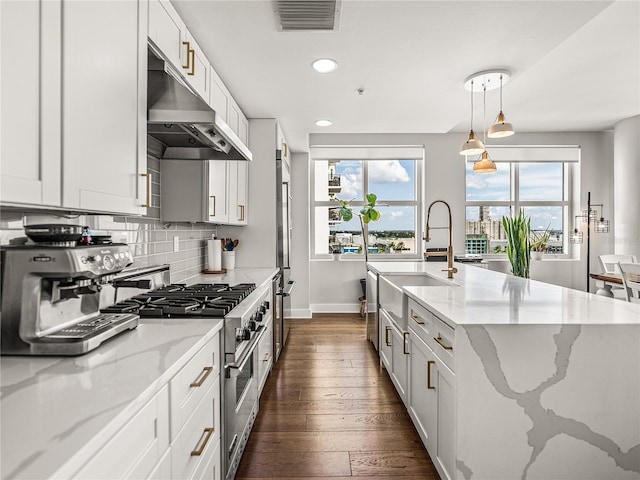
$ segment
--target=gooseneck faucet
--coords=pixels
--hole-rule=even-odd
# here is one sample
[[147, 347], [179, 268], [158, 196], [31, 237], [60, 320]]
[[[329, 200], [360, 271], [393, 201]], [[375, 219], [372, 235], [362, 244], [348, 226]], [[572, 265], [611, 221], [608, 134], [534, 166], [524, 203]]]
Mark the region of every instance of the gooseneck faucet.
[[[429, 205], [427, 213], [425, 238], [423, 238], [426, 242], [430, 242], [430, 228], [437, 229], [449, 229], [449, 244], [447, 252], [448, 268], [443, 270], [448, 272], [448, 278], [453, 279], [455, 274], [458, 270], [453, 265], [454, 256], [453, 254], [452, 231], [452, 218], [451, 209], [448, 203], [442, 200], [435, 200]], [[429, 219], [431, 208], [435, 203], [442, 203], [448, 208], [449, 222], [448, 227], [429, 227]], [[423, 256], [441, 256], [441, 252], [425, 252]]]

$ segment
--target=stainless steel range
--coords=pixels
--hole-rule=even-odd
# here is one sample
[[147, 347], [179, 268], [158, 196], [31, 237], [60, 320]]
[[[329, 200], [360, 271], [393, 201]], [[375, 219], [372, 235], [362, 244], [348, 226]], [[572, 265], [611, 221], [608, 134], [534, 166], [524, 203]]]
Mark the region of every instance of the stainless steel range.
[[[224, 356], [223, 408], [224, 420], [224, 467], [227, 479], [234, 479], [237, 469], [258, 411], [258, 361], [256, 349], [266, 330], [265, 326], [272, 316], [272, 300], [271, 284], [258, 288], [252, 283], [243, 283], [231, 286], [227, 284], [197, 284], [189, 286], [182, 284], [172, 284], [134, 295], [104, 309], [102, 313], [135, 313], [143, 319], [148, 318], [224, 318], [222, 337]], [[136, 288], [143, 280], [130, 279], [125, 282], [118, 282], [117, 286], [129, 286]]]
[[0, 286], [2, 294], [0, 317], [1, 331], [1, 355], [79, 355], [95, 349], [103, 342], [119, 333], [137, 326], [139, 317], [134, 313], [103, 313], [99, 311], [102, 288], [112, 282], [117, 273], [132, 263], [132, 257], [128, 246], [123, 244], [88, 246], [76, 246], [74, 242], [69, 245], [53, 246], [30, 245], [2, 247]]

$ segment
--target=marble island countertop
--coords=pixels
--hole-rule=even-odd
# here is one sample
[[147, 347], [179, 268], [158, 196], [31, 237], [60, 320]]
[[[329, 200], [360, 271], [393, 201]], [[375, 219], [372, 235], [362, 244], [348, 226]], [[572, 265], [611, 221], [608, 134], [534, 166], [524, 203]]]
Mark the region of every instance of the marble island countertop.
[[610, 325], [615, 324], [640, 325], [640, 305], [541, 282], [492, 271], [470, 265], [455, 264], [458, 270], [453, 279], [447, 279], [447, 273], [442, 271], [446, 264], [441, 262], [371, 262], [367, 265], [372, 271], [389, 277], [392, 283], [394, 275], [426, 275], [452, 286], [404, 286], [403, 291], [411, 298], [424, 305], [453, 327], [458, 324], [475, 325], [540, 325], [577, 324]]
[[[0, 475], [1, 479], [48, 478], [70, 478], [78, 467], [87, 460], [177, 373], [184, 364], [222, 328], [223, 321], [219, 319], [152, 319], [142, 318], [137, 328], [118, 335], [87, 354], [75, 357], [48, 357], [4, 356], [0, 357]], [[188, 283], [255, 283], [258, 287], [267, 285], [277, 272], [275, 268], [237, 269], [223, 274], [203, 274], [189, 279]]]

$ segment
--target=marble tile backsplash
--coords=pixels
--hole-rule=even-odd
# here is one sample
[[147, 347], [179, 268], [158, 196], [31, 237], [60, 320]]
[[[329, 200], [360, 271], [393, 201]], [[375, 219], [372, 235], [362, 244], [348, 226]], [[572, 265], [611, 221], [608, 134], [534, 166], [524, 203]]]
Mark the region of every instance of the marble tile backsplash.
[[[131, 248], [134, 258], [134, 267], [167, 264], [171, 266], [171, 281], [175, 283], [183, 282], [203, 271], [206, 260], [205, 240], [210, 239], [216, 234], [216, 226], [207, 224], [175, 223], [167, 223], [161, 221], [160, 199], [161, 189], [159, 160], [148, 157], [148, 170], [152, 176], [152, 188], [151, 205], [146, 216], [141, 217], [129, 216], [125, 217], [104, 215], [84, 215], [74, 216], [49, 214], [45, 215], [22, 212], [0, 212], [0, 244], [22, 243], [25, 239], [24, 225], [47, 223], [58, 223], [77, 224], [89, 227], [93, 234], [111, 235], [113, 243], [127, 243]], [[178, 251], [174, 251], [174, 240], [177, 236]]]

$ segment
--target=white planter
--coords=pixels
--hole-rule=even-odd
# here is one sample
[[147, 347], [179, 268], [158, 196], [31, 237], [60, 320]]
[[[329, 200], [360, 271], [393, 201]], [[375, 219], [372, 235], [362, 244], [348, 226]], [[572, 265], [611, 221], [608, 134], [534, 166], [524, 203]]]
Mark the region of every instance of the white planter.
[[544, 252], [540, 251], [533, 251], [532, 250], [531, 255], [534, 260], [542, 260]]
[[224, 268], [227, 270], [233, 270], [235, 267], [235, 251], [222, 251], [222, 268]]

